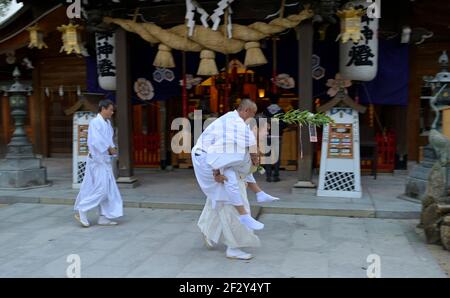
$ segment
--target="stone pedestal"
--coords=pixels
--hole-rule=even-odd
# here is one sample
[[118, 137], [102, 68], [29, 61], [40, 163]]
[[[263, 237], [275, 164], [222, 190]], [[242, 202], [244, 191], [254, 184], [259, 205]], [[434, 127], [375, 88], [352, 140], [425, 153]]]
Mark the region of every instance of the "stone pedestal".
[[[399, 198], [421, 202], [422, 197], [425, 193], [429, 175], [434, 164], [437, 160], [436, 154], [434, 150], [430, 145], [426, 145], [423, 149], [424, 160], [414, 167], [410, 172], [406, 180], [405, 193]], [[447, 185], [450, 185], [450, 167], [446, 168], [447, 174]]]
[[425, 192], [429, 174], [434, 163], [436, 162], [437, 158], [436, 154], [434, 150], [430, 145], [423, 146], [423, 160], [411, 170], [407, 178], [406, 183], [405, 192], [404, 196], [419, 201], [421, 200], [421, 197]]
[[18, 78], [20, 74], [17, 66], [13, 73], [16, 82], [6, 90], [9, 98], [11, 113], [15, 123], [15, 129], [10, 142], [7, 147], [6, 159], [0, 160], [0, 189], [5, 190], [19, 190], [46, 186], [50, 185], [47, 181], [46, 168], [41, 165], [41, 160], [34, 156], [32, 146], [27, 137], [24, 127], [25, 120], [27, 115], [26, 111], [27, 107], [27, 94], [31, 91], [31, 87], [21, 84]]
[[46, 168], [41, 165], [41, 160], [35, 157], [32, 152], [32, 148], [31, 144], [18, 145], [11, 142], [8, 146], [6, 158], [1, 160], [0, 161], [0, 189], [5, 190], [19, 190], [46, 186], [50, 185], [47, 180]]

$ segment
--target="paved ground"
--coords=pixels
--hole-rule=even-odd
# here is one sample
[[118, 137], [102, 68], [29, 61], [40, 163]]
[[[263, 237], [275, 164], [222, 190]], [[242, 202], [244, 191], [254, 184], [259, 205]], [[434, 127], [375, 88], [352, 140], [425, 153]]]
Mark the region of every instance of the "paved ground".
[[199, 211], [131, 208], [126, 209], [126, 215], [119, 226], [113, 227], [93, 226], [89, 228], [82, 228], [73, 220], [71, 207], [62, 205], [30, 204], [18, 204], [0, 208], [0, 277], [65, 277], [68, 265], [67, 255], [78, 254], [81, 259], [81, 277], [366, 277], [367, 255], [379, 254], [381, 263], [381, 277], [447, 277], [428, 249], [421, 235], [416, 232], [417, 220], [405, 220], [273, 214], [263, 214], [259, 219], [267, 225], [259, 234], [263, 244], [260, 248], [248, 250], [256, 256], [250, 261], [227, 260], [224, 256], [223, 247], [210, 251], [205, 248], [196, 225]]
[[[281, 201], [268, 205], [263, 206], [263, 213], [274, 213], [315, 215], [390, 218], [419, 218], [421, 205], [419, 204], [396, 198], [405, 191], [405, 174], [397, 174], [379, 175], [375, 181], [371, 176], [362, 176], [363, 192], [363, 197], [358, 199], [331, 197], [317, 197], [314, 189], [298, 189], [293, 191], [292, 187], [297, 181], [297, 172], [289, 171], [280, 171], [282, 182], [274, 183], [267, 183], [262, 175], [256, 174], [255, 178], [265, 191], [281, 198]], [[198, 186], [192, 169], [176, 169], [172, 171], [164, 171], [156, 169], [136, 169], [135, 174], [142, 185], [134, 189], [121, 189], [126, 207], [159, 208], [168, 208], [202, 210], [205, 198]], [[72, 180], [71, 159], [51, 158], [43, 161], [47, 167], [49, 180], [53, 182], [53, 186], [22, 191], [0, 191], [0, 203], [24, 202], [30, 203], [72, 204], [78, 192], [72, 188]], [[249, 198], [253, 199], [254, 195], [250, 194]], [[317, 181], [317, 176], [313, 179]]]

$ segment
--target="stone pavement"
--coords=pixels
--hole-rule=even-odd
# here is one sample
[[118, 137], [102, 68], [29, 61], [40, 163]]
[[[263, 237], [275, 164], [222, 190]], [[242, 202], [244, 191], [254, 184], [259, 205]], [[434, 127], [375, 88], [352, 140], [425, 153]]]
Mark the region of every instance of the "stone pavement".
[[[248, 250], [256, 257], [249, 261], [230, 260], [225, 258], [223, 246], [211, 251], [205, 248], [196, 223], [200, 213], [195, 210], [172, 210], [141, 208], [127, 208], [120, 225], [114, 227], [94, 226], [82, 229], [73, 218], [72, 206], [18, 203], [0, 209], [0, 277], [65, 277], [68, 266], [67, 257], [71, 254], [79, 254], [81, 262], [81, 277], [296, 277], [367, 277], [366, 270], [370, 265], [367, 261], [368, 254], [379, 254], [381, 277], [447, 277], [428, 250], [421, 235], [416, 232], [417, 220], [407, 220], [275, 214], [264, 214], [259, 218], [266, 225], [264, 230], [258, 232], [262, 242], [262, 247]], [[95, 214], [90, 214], [91, 223], [95, 220]]]
[[[363, 194], [362, 198], [358, 199], [331, 197], [317, 197], [314, 189], [297, 189], [293, 191], [292, 187], [297, 181], [297, 172], [281, 171], [281, 182], [273, 183], [266, 182], [263, 175], [254, 174], [262, 189], [271, 194], [282, 198], [279, 202], [262, 206], [262, 213], [270, 214], [281, 213], [286, 214], [325, 215], [351, 217], [386, 218], [408, 219], [419, 218], [421, 208], [420, 204], [399, 199], [398, 196], [404, 192], [406, 174], [394, 174], [379, 175], [375, 181], [371, 176], [362, 176]], [[141, 185], [134, 189], [121, 189], [124, 201], [125, 207], [159, 208], [201, 210], [205, 200], [204, 196], [198, 186], [192, 169], [175, 169], [171, 171], [164, 171], [156, 169], [135, 169], [135, 174]], [[0, 203], [12, 203], [21, 202], [28, 203], [73, 204], [78, 191], [73, 189], [71, 183], [72, 176], [71, 159], [57, 158], [44, 159], [44, 163], [47, 167], [49, 180], [54, 184], [50, 187], [19, 191], [0, 191]], [[254, 202], [254, 195], [249, 193], [249, 199]]]

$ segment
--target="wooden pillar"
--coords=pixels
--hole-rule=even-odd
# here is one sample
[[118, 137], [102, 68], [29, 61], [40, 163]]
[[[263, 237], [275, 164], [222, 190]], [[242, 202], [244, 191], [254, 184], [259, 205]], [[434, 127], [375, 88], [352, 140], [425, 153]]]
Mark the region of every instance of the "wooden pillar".
[[185, 119], [188, 115], [188, 96], [187, 91], [186, 72], [186, 52], [182, 51], [182, 77], [183, 81], [182, 92], [182, 114]]
[[3, 133], [5, 140], [5, 144], [8, 144], [10, 141], [10, 115], [9, 104], [9, 100], [7, 96], [2, 96], [1, 100], [2, 108], [2, 121]]
[[167, 142], [167, 116], [166, 103], [164, 100], [159, 102], [159, 113], [160, 115], [159, 120], [159, 124], [160, 146], [160, 165], [161, 169], [165, 169], [166, 167], [170, 165], [169, 163], [168, 165]]
[[33, 132], [33, 147], [36, 154], [43, 155], [43, 139], [42, 132], [41, 119], [42, 115], [41, 110], [44, 106], [41, 103], [41, 97], [43, 94], [40, 83], [40, 65], [41, 64], [37, 63], [32, 73], [33, 83], [33, 96], [29, 98], [33, 100], [33, 102], [30, 102], [30, 107], [34, 107], [30, 111], [30, 124], [32, 128]]
[[[312, 91], [313, 87], [312, 76], [312, 65], [313, 43], [313, 28], [311, 20], [307, 20], [300, 23], [300, 25], [296, 28], [298, 44], [299, 54], [298, 77], [299, 109], [312, 111], [313, 107]], [[308, 127], [302, 126], [301, 130], [298, 149], [299, 154], [298, 159], [298, 182], [293, 186], [302, 188], [304, 187], [311, 188], [316, 186], [312, 182], [313, 152], [313, 146], [309, 139]], [[303, 156], [300, 155], [303, 150]]]
[[407, 118], [408, 128], [406, 132], [407, 134], [407, 139], [408, 161], [419, 161], [420, 134], [420, 92], [421, 94], [420, 87], [423, 84], [422, 73], [417, 70], [422, 67], [421, 58], [419, 55], [419, 49], [416, 47], [410, 47], [410, 69], [409, 92], [409, 97], [407, 109]]
[[9, 101], [8, 97], [3, 95], [4, 94], [0, 94], [0, 100], [1, 100], [0, 104], [2, 105], [1, 112], [1, 121], [3, 140], [4, 144], [1, 144], [2, 141], [0, 139], [0, 146], [4, 146], [5, 147], [0, 150], [1, 155], [5, 154], [7, 149], [7, 146], [10, 141], [10, 116]]
[[134, 187], [138, 185], [137, 180], [133, 175], [133, 169], [132, 158], [133, 154], [132, 141], [131, 105], [131, 86], [129, 66], [129, 54], [127, 40], [127, 34], [125, 30], [119, 27], [116, 32], [116, 69], [117, 79], [116, 102], [117, 108], [116, 115], [118, 131], [119, 169], [118, 168], [119, 177], [117, 181], [121, 186], [130, 187]]

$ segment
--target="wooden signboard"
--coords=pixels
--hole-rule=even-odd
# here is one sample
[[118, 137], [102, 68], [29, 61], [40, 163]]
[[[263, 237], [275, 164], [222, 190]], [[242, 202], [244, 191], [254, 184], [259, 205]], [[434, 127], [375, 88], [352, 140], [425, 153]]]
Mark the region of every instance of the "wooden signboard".
[[87, 143], [88, 131], [88, 125], [79, 125], [78, 128], [78, 155], [80, 156], [84, 156], [88, 154], [88, 147]]
[[335, 123], [330, 125], [329, 139], [328, 150], [328, 158], [344, 158], [353, 159], [353, 138], [352, 136], [353, 132], [351, 123]]

